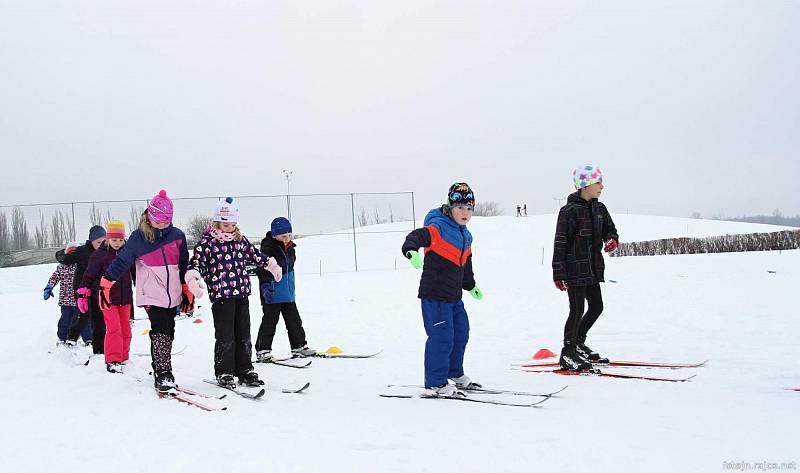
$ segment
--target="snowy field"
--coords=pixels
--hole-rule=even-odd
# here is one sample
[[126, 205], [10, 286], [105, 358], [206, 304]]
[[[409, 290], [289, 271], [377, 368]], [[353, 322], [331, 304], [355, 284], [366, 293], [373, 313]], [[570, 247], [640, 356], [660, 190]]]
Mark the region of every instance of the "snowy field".
[[[0, 269], [0, 310], [4, 331], [0, 378], [5, 387], [0, 396], [0, 452], [4, 471], [235, 472], [677, 472], [725, 472], [724, 462], [800, 463], [797, 430], [800, 413], [800, 394], [783, 388], [799, 387], [797, 303], [793, 296], [800, 280], [800, 251], [606, 259], [605, 310], [589, 337], [589, 345], [612, 358], [684, 362], [710, 360], [706, 367], [687, 370], [623, 370], [617, 372], [673, 376], [698, 374], [690, 383], [671, 383], [527, 373], [512, 369], [512, 363], [527, 360], [540, 347], [558, 351], [568, 305], [566, 296], [553, 287], [549, 262], [555, 216], [473, 218], [475, 278], [487, 297], [480, 302], [465, 298], [471, 321], [471, 338], [464, 364], [469, 375], [486, 386], [545, 393], [568, 384], [568, 389], [539, 408], [505, 407], [447, 401], [379, 398], [388, 383], [422, 383], [424, 333], [416, 291], [420, 274], [401, 258], [393, 270], [404, 232], [364, 236], [359, 245], [361, 272], [344, 272], [352, 260], [347, 237], [311, 237], [300, 240], [298, 250], [298, 302], [311, 346], [323, 349], [333, 344], [353, 353], [384, 350], [379, 357], [363, 360], [314, 359], [310, 369], [255, 365], [271, 388], [312, 383], [306, 394], [284, 394], [271, 390], [260, 403], [236, 397], [207, 403], [228, 408], [227, 412], [208, 412], [155, 396], [148, 373], [149, 358], [134, 356], [124, 375], [107, 374], [101, 360], [93, 359], [87, 367], [76, 365], [67, 353], [53, 349], [58, 311], [56, 300], [43, 301], [40, 293], [55, 265]], [[217, 389], [200, 381], [212, 375], [213, 328], [207, 301], [201, 301], [200, 322], [177, 321], [175, 348], [189, 347], [172, 361], [177, 383], [211, 393]], [[764, 225], [640, 216], [614, 215], [622, 241], [778, 230]], [[134, 323], [132, 353], [149, 352], [146, 319]], [[290, 351], [281, 321], [274, 349], [281, 354]], [[257, 297], [250, 298], [254, 336], [258, 329], [260, 310]], [[410, 223], [383, 226], [403, 230]], [[318, 275], [319, 259], [327, 270]]]

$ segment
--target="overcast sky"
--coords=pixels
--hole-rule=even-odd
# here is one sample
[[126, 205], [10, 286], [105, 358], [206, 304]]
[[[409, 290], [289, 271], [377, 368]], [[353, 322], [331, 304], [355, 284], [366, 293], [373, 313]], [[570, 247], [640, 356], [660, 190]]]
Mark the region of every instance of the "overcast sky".
[[800, 179], [800, 2], [775, 0], [454, 1], [298, 0], [277, 1], [75, 0], [0, 0], [0, 204], [143, 197], [165, 187], [173, 196], [275, 194], [287, 191], [281, 169], [293, 169], [292, 193], [416, 191], [418, 209], [440, 203], [452, 181], [470, 182], [479, 200], [495, 200], [509, 210], [516, 202], [526, 202], [531, 212], [553, 212], [556, 201], [572, 191], [571, 170], [580, 163], [595, 163], [605, 172], [605, 200], [611, 211], [675, 216], [768, 213], [800, 214], [797, 186]]

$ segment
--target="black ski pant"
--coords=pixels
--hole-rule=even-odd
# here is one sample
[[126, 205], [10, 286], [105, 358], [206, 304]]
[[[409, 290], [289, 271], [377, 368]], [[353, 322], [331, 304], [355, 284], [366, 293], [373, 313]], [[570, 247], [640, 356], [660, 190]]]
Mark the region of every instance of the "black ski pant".
[[78, 316], [73, 319], [68, 334], [68, 340], [76, 341], [80, 335], [87, 323], [91, 323], [92, 333], [92, 346], [94, 354], [104, 354], [105, 322], [103, 314], [99, 307], [97, 299], [93, 297], [89, 297], [89, 310], [84, 314], [77, 311]]
[[[586, 337], [588, 332], [601, 314], [603, 310], [603, 304], [600, 283], [588, 286], [569, 286], [567, 292], [569, 297], [570, 309], [569, 315], [564, 328], [564, 345], [573, 345], [585, 343]], [[584, 314], [585, 302], [588, 302], [588, 308]]]
[[248, 372], [253, 370], [252, 359], [252, 349], [250, 327], [249, 297], [218, 300], [212, 304], [212, 311], [215, 329], [214, 369], [216, 375], [229, 374], [241, 376]]
[[256, 342], [256, 350], [271, 350], [274, 337], [276, 333], [277, 324], [282, 312], [284, 321], [289, 337], [290, 345], [292, 349], [301, 348], [305, 346], [307, 342], [305, 333], [297, 306], [295, 302], [288, 303], [262, 304], [262, 309], [263, 315]]
[[154, 375], [165, 372], [172, 372], [171, 358], [171, 354], [175, 330], [175, 308], [166, 308], [154, 306], [144, 306], [151, 324], [150, 332], [152, 364]]

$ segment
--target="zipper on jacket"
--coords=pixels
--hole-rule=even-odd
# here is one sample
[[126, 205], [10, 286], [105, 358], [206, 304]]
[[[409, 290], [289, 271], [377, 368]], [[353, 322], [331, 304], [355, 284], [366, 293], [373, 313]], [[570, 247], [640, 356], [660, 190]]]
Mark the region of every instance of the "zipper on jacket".
[[168, 308], [171, 308], [171, 296], [169, 292], [170, 280], [170, 274], [168, 268], [168, 264], [165, 252], [163, 246], [161, 246], [161, 250], [165, 268], [167, 276], [166, 292], [168, 297]]

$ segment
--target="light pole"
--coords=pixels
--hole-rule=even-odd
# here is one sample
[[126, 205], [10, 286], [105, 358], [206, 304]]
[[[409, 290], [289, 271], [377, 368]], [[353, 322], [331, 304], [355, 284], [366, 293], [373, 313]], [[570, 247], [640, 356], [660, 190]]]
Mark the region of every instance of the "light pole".
[[287, 218], [291, 221], [290, 198], [290, 182], [293, 171], [291, 170], [283, 169], [282, 172], [285, 177], [287, 184]]

